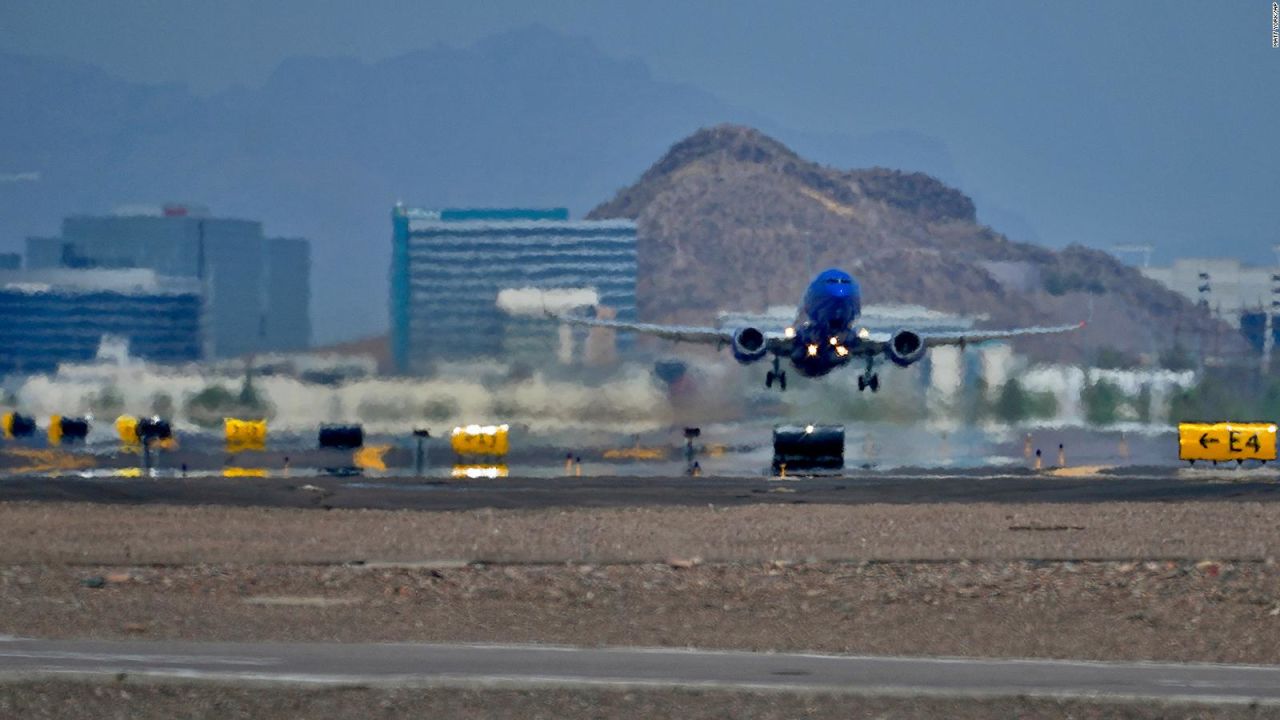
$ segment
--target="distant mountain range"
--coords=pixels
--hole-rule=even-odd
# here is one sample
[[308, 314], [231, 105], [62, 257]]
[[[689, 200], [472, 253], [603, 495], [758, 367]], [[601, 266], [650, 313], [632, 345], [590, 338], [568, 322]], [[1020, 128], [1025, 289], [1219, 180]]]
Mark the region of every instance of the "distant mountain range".
[[1074, 362], [1090, 361], [1100, 348], [1156, 355], [1180, 341], [1186, 346], [1205, 333], [1224, 332], [1229, 343], [1239, 339], [1184, 299], [1103, 252], [1074, 245], [1059, 252], [1011, 240], [978, 222], [974, 203], [965, 194], [928, 175], [883, 169], [838, 170], [811, 162], [761, 132], [741, 126], [723, 125], [697, 132], [676, 144], [633, 184], [590, 212], [590, 218], [632, 218], [639, 222], [641, 277], [638, 293], [640, 316], [653, 320], [704, 322], [717, 308], [732, 307], [758, 311], [772, 305], [795, 305], [815, 270], [834, 265], [851, 271], [862, 283], [864, 302], [918, 304], [937, 309], [988, 316], [987, 325], [1065, 324], [1093, 318], [1087, 328], [1068, 338], [1020, 340], [1022, 349], [1038, 359]]
[[655, 80], [642, 62], [614, 58], [585, 41], [533, 26], [460, 48], [436, 47], [370, 64], [343, 58], [298, 58], [283, 62], [262, 87], [234, 89], [204, 99], [177, 85], [144, 85], [117, 80], [95, 67], [45, 58], [0, 53], [0, 251], [19, 250], [26, 235], [56, 233], [62, 216], [106, 212], [117, 206], [140, 202], [189, 201], [208, 205], [216, 215], [262, 220], [269, 235], [304, 236], [313, 240], [313, 321], [319, 343], [368, 336], [385, 330], [391, 206], [397, 201], [424, 206], [566, 206], [580, 214], [634, 179], [676, 139], [723, 121], [743, 122], [781, 137], [805, 154], [844, 167], [879, 165], [924, 170], [945, 178], [955, 173], [943, 142], [910, 132], [861, 133], [852, 117], [848, 135], [793, 132], [730, 106], [694, 87]]

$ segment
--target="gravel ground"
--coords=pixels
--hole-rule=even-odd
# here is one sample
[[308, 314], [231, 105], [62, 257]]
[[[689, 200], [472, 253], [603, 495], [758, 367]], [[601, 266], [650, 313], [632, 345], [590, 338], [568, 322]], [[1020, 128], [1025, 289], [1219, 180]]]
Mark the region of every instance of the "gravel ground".
[[988, 562], [930, 563], [705, 564], [679, 568], [668, 564], [379, 568], [279, 565], [218, 565], [122, 568], [25, 565], [0, 568], [0, 634], [57, 637], [193, 639], [197, 640], [534, 642], [580, 645], [685, 646], [845, 653], [1280, 663], [1280, 568], [1265, 562]]
[[[773, 506], [428, 513], [420, 512], [0, 503], [0, 634], [51, 637], [253, 640], [536, 642], [582, 645], [678, 646], [884, 654], [1280, 663], [1280, 504], [1237, 503], [1134, 504]], [[1275, 717], [1275, 709], [1176, 707], [1009, 700], [857, 699], [804, 695], [694, 692], [317, 690], [71, 683], [0, 683], [0, 717], [337, 717], [354, 715], [468, 717], [1134, 717]]]
[[959, 720], [996, 717], [1146, 720], [1192, 718], [1211, 720], [1244, 720], [1280, 717], [1280, 709], [1269, 707], [1222, 707], [1026, 699], [982, 700], [915, 698], [870, 698], [816, 694], [699, 692], [695, 691], [425, 690], [248, 688], [168, 684], [42, 682], [0, 685], [0, 716], [37, 720], [45, 718], [111, 720], [156, 720], [174, 718], [245, 718], [268, 720], [276, 718], [398, 718], [409, 717], [562, 719], [613, 718], [739, 718], [761, 720], [780, 718], [836, 718], [859, 719], [952, 718]]
[[937, 504], [903, 505], [687, 507], [437, 512], [105, 505], [0, 502], [0, 563], [159, 564], [234, 563], [337, 563], [374, 560], [407, 561], [458, 559], [492, 562], [562, 562], [621, 563], [662, 561], [671, 557], [700, 557], [709, 561], [1021, 559], [1264, 559], [1280, 556], [1280, 503]]

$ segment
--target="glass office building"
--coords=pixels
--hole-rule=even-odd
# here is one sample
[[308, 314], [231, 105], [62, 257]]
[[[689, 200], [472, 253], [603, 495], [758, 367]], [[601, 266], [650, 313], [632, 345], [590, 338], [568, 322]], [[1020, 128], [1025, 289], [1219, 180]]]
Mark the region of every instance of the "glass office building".
[[92, 361], [104, 336], [120, 336], [128, 341], [130, 354], [153, 362], [172, 363], [195, 361], [202, 358], [202, 295], [196, 281], [159, 278], [152, 270], [67, 270], [20, 272], [0, 272], [0, 375], [53, 372], [60, 363]]
[[[501, 356], [512, 318], [497, 306], [497, 295], [505, 289], [594, 289], [599, 304], [612, 310], [620, 320], [636, 319], [636, 224], [629, 220], [569, 220], [567, 209], [412, 209], [397, 205], [392, 211], [393, 245], [390, 304], [392, 352], [399, 372], [424, 373], [434, 361]], [[549, 335], [556, 333], [555, 323], [529, 317], [530, 326], [542, 326]]]
[[300, 238], [267, 238], [266, 243], [266, 303], [265, 338], [269, 350], [281, 352], [303, 351], [310, 346], [311, 328], [309, 316], [310, 294], [310, 242]]
[[32, 237], [27, 239], [27, 269], [107, 269], [146, 268], [162, 276], [198, 279], [207, 297], [206, 346], [210, 357], [232, 357], [258, 352], [305, 349], [310, 343], [309, 300], [309, 246], [306, 240], [265, 238], [260, 222], [207, 216], [207, 210], [197, 206], [171, 205], [160, 207], [125, 208], [110, 216], [73, 216], [65, 219], [59, 237]]

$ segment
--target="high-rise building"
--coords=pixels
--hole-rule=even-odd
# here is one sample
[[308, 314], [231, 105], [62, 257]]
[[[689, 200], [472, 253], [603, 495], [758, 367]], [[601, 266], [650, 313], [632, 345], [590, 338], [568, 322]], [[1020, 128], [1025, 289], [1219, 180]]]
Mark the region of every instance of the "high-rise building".
[[300, 238], [269, 238], [267, 242], [266, 284], [267, 292], [267, 307], [265, 335], [271, 350], [287, 352], [304, 350], [310, 346], [311, 328], [309, 317], [310, 295], [310, 242]]
[[[397, 368], [402, 372], [424, 372], [432, 362], [501, 355], [510, 319], [496, 303], [499, 292], [526, 289], [593, 290], [600, 303], [622, 320], [635, 320], [636, 224], [630, 220], [570, 221], [567, 209], [412, 209], [397, 205], [393, 210], [393, 250], [391, 280], [391, 345]], [[557, 332], [553, 324], [541, 321], [549, 334]]]
[[159, 208], [126, 208], [111, 216], [75, 216], [64, 219], [61, 236], [27, 238], [27, 268], [32, 269], [100, 269], [145, 268], [167, 277], [195, 278], [201, 283], [207, 305], [206, 344], [211, 357], [231, 357], [257, 352], [302, 349], [309, 343], [309, 265], [306, 241], [264, 239], [261, 222], [209, 217], [207, 210], [195, 206], [169, 205]]
[[202, 301], [200, 284], [193, 279], [162, 278], [146, 268], [121, 270], [50, 270], [0, 273], [0, 374], [51, 372], [61, 363], [86, 361], [93, 359], [105, 335], [127, 339], [131, 355], [162, 363], [193, 362], [202, 358]]

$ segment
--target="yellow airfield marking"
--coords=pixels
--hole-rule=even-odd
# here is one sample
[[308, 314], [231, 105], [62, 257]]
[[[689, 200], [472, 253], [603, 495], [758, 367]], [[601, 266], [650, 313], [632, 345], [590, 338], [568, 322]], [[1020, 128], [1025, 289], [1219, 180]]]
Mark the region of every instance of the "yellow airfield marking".
[[1084, 477], [1096, 475], [1105, 470], [1113, 468], [1115, 466], [1097, 465], [1080, 466], [1057, 468], [1049, 470], [1047, 474], [1056, 477]]

